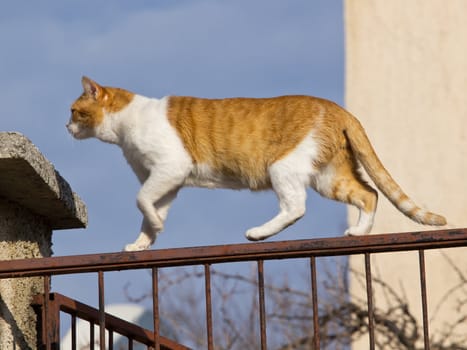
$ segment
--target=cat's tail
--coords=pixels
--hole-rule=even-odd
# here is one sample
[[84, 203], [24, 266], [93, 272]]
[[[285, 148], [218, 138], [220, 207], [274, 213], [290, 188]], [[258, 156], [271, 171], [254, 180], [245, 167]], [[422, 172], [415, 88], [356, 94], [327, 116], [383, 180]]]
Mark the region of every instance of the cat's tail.
[[354, 117], [349, 115], [345, 133], [350, 143], [353, 152], [356, 157], [361, 163], [368, 174], [373, 181], [380, 190], [398, 210], [414, 221], [422, 224], [439, 226], [446, 225], [446, 220], [443, 216], [433, 213], [421, 208], [415, 204], [413, 200], [408, 197], [387, 171], [376, 154], [360, 122]]

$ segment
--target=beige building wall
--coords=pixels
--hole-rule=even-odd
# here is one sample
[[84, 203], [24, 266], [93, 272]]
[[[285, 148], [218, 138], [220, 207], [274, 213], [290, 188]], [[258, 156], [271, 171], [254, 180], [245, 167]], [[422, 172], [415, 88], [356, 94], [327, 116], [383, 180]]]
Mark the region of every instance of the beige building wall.
[[[467, 0], [345, 0], [346, 53], [346, 107], [361, 120], [382, 162], [405, 191], [420, 205], [446, 216], [450, 227], [467, 227]], [[446, 298], [446, 292], [460, 283], [459, 275], [449, 261], [454, 262], [467, 277], [467, 249], [458, 249], [447, 252], [431, 251], [426, 253], [429, 311], [431, 323], [432, 342], [462, 312], [467, 313], [467, 306], [456, 312], [456, 295]], [[407, 297], [410, 309], [419, 318], [421, 314], [419, 293], [418, 260], [417, 252], [373, 257], [372, 266], [374, 275], [383, 279], [394, 289]], [[373, 233], [427, 230], [432, 228], [413, 223], [396, 210], [381, 194]], [[364, 293], [356, 279], [351, 277], [351, 293], [358, 296]], [[389, 298], [380, 292], [375, 297], [376, 307], [384, 307]], [[351, 266], [361, 269], [363, 258], [355, 257], [351, 259]], [[359, 350], [368, 348], [368, 339], [362, 339], [354, 348]], [[354, 222], [358, 216], [355, 210], [349, 210], [349, 221]]]

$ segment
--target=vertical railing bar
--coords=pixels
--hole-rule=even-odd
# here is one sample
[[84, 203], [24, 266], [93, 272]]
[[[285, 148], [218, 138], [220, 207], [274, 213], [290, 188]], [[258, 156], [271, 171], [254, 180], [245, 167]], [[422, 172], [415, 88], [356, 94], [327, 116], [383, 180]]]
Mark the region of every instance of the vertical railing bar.
[[204, 264], [205, 280], [205, 289], [206, 311], [206, 318], [207, 336], [208, 350], [213, 350], [213, 341], [212, 318], [212, 310], [211, 287], [211, 273], [209, 264]]
[[76, 340], [77, 342], [76, 335], [76, 315], [74, 314], [72, 314], [71, 321], [71, 329], [72, 347], [71, 345], [72, 350], [76, 350]]
[[319, 318], [317, 289], [316, 266], [316, 259], [313, 255], [310, 259], [311, 282], [312, 298], [313, 325], [313, 350], [320, 350], [320, 333]]
[[424, 350], [430, 350], [429, 328], [428, 317], [427, 295], [426, 280], [425, 261], [425, 257], [424, 250], [419, 250], [419, 257], [420, 279], [421, 288], [422, 310], [423, 322], [424, 344]]
[[49, 337], [48, 328], [49, 321], [50, 315], [50, 305], [49, 301], [50, 295], [50, 275], [45, 275], [44, 278], [44, 303], [42, 331], [43, 336], [45, 341], [46, 349], [47, 350], [51, 350], [51, 342]]
[[51, 340], [52, 348], [53, 350], [57, 349], [58, 350], [60, 347], [60, 308], [59, 303], [54, 299], [50, 299], [52, 300], [50, 304], [48, 305], [50, 306], [49, 310], [53, 316], [49, 320], [50, 324], [49, 328], [49, 332], [52, 332], [53, 336]]
[[128, 350], [133, 350], [133, 340], [130, 338], [128, 338]]
[[158, 279], [158, 268], [153, 266], [152, 271], [152, 278], [153, 300], [153, 316], [154, 344], [154, 350], [160, 350], [160, 339], [159, 335], [160, 331], [159, 298]]
[[95, 326], [93, 322], [90, 322], [90, 350], [94, 350], [95, 346]]
[[100, 349], [102, 350], [106, 350], [105, 333], [105, 301], [104, 278], [104, 274], [102, 270], [98, 272], [98, 281], [99, 303], [99, 339]]
[[375, 326], [374, 317], [373, 292], [372, 285], [371, 266], [370, 253], [365, 253], [365, 270], [366, 282], [367, 292], [368, 314], [369, 341], [370, 350], [375, 350], [375, 343], [374, 324]]
[[264, 260], [257, 260], [258, 280], [258, 292], [259, 302], [260, 324], [260, 332], [261, 346], [261, 350], [267, 350], [266, 323], [265, 299], [264, 284]]
[[108, 349], [111, 350], [113, 350], [113, 331], [109, 329], [108, 345]]

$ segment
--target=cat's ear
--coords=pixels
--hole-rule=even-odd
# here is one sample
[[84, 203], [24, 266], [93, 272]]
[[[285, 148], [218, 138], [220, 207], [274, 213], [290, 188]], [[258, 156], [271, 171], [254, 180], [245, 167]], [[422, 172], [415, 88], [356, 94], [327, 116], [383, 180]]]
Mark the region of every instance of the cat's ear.
[[83, 75], [82, 80], [82, 84], [85, 94], [89, 95], [95, 99], [99, 96], [102, 90], [102, 87], [98, 84], [89, 78]]

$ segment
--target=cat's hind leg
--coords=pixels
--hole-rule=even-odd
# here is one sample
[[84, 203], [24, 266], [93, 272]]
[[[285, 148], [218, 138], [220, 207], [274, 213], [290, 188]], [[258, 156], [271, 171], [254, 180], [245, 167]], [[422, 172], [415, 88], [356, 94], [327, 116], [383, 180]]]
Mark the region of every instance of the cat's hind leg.
[[262, 240], [276, 234], [287, 227], [293, 224], [305, 214], [306, 192], [307, 185], [304, 177], [295, 173], [289, 174], [285, 168], [281, 165], [275, 166], [273, 165], [270, 170], [270, 174], [272, 187], [278, 198], [280, 210], [278, 214], [271, 220], [260, 226], [249, 229], [245, 234], [248, 239], [253, 241]]
[[377, 203], [377, 192], [367, 184], [359, 182], [355, 182], [349, 189], [345, 188], [343, 192], [339, 194], [338, 199], [353, 205], [359, 209], [359, 217], [356, 225], [350, 227], [345, 231], [344, 235], [361, 235], [370, 233], [373, 226]]
[[346, 235], [360, 235], [370, 233], [373, 225], [377, 204], [378, 195], [376, 190], [375, 190], [363, 180], [358, 172], [350, 168], [346, 169], [342, 169], [338, 170], [332, 182], [331, 191], [330, 195], [325, 193], [327, 197], [349, 204], [356, 206], [359, 210], [359, 217], [356, 225], [349, 227], [345, 232]]

